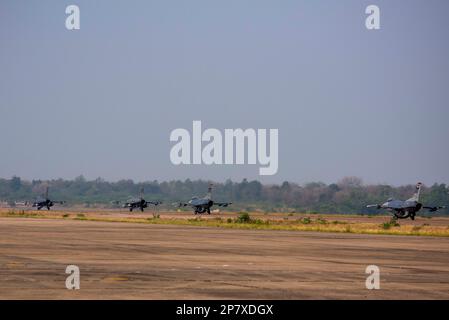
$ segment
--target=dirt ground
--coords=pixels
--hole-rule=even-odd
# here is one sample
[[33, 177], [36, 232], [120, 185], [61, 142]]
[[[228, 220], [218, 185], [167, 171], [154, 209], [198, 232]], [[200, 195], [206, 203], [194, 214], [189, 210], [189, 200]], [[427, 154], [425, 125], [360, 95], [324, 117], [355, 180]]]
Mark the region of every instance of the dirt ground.
[[[449, 238], [321, 233], [290, 231], [224, 229], [188, 226], [22, 218], [0, 218], [0, 299], [393, 299], [449, 299]], [[72, 264], [77, 265], [81, 273], [81, 290], [67, 290], [65, 286], [65, 267]], [[381, 290], [367, 290], [365, 268], [373, 264], [380, 268]], [[424, 219], [434, 223], [434, 219]]]

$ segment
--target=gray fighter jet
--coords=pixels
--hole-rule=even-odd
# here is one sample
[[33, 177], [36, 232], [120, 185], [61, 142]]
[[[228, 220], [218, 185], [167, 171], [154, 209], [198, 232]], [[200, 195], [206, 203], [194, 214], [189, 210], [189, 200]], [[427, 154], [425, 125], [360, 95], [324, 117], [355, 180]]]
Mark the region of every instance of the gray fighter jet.
[[220, 207], [227, 207], [233, 203], [231, 202], [216, 202], [212, 200], [212, 189], [213, 185], [211, 184], [210, 184], [208, 189], [208, 193], [203, 197], [202, 198], [196, 197], [192, 197], [192, 199], [186, 203], [182, 202], [178, 204], [178, 208], [179, 207], [191, 206], [194, 210], [194, 214], [211, 213], [211, 208], [214, 204]]
[[444, 206], [424, 206], [419, 201], [422, 184], [420, 181], [416, 186], [416, 191], [413, 196], [409, 199], [404, 201], [402, 200], [397, 200], [392, 198], [388, 199], [385, 203], [381, 204], [367, 205], [367, 208], [371, 208], [373, 207], [379, 209], [385, 209], [393, 213], [395, 219], [405, 219], [410, 217], [414, 221], [416, 213], [422, 209], [426, 209], [432, 212], [442, 209], [447, 208]]
[[[129, 208], [130, 213], [131, 211], [132, 213], [133, 209], [139, 208], [142, 213], [144, 210], [144, 208], [146, 208], [151, 204], [156, 206], [162, 203], [163, 202], [157, 201], [146, 201], [143, 197], [144, 192], [144, 188], [141, 188], [140, 195], [140, 197], [136, 197], [128, 199], [123, 206], [123, 208]], [[120, 202], [115, 202], [118, 203]]]
[[55, 204], [63, 204], [66, 202], [64, 201], [58, 201], [50, 200], [48, 196], [49, 187], [46, 187], [45, 197], [40, 197], [42, 196], [37, 197], [35, 201], [33, 202], [32, 207], [37, 207], [37, 210], [41, 210], [44, 207], [46, 207], [48, 211]]

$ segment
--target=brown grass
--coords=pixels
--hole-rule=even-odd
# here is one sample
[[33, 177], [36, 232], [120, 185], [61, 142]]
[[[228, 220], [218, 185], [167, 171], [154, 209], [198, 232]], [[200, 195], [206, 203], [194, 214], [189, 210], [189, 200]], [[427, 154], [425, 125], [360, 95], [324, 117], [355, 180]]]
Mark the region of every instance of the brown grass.
[[[381, 224], [373, 222], [352, 222], [336, 220], [332, 220], [327, 217], [311, 215], [303, 218], [291, 219], [252, 219], [247, 222], [242, 222], [237, 218], [228, 218], [216, 217], [208, 218], [194, 217], [187, 219], [167, 217], [161, 218], [127, 217], [119, 217], [103, 215], [99, 216], [92, 216], [86, 213], [73, 213], [69, 215], [65, 212], [45, 211], [1, 210], [0, 217], [12, 217], [35, 218], [93, 221], [132, 223], [157, 224], [184, 225], [240, 229], [265, 230], [304, 231], [324, 232], [368, 234], [430, 236], [449, 237], [449, 230], [448, 226], [433, 226], [425, 224], [419, 226], [415, 225], [396, 225], [392, 224], [385, 228], [386, 223]], [[331, 218], [342, 218], [350, 216], [338, 215]]]

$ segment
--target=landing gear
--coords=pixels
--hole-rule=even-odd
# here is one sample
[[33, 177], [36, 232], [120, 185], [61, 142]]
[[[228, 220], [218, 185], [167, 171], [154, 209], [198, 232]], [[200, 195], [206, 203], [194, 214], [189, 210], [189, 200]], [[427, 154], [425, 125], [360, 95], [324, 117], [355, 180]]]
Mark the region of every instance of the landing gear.
[[397, 219], [405, 219], [409, 217], [410, 215], [411, 214], [407, 211], [398, 211], [394, 213], [394, 217]]
[[132, 206], [131, 208], [130, 206], [129, 211], [132, 212], [133, 210]]
[[49, 211], [50, 210], [50, 206], [47, 206], [47, 210]]
[[141, 212], [144, 212], [144, 208], [142, 207], [140, 207]]
[[[206, 210], [206, 209], [202, 207], [197, 207], [199, 208], [195, 208], [194, 214], [196, 215], [197, 214], [202, 214], [206, 212]], [[207, 210], [208, 214], [209, 212], [209, 210]]]
[[207, 211], [207, 212], [210, 216], [211, 213], [210, 208], [208, 208]]
[[413, 213], [414, 214], [410, 214], [410, 216], [411, 220], [415, 220], [415, 214]]

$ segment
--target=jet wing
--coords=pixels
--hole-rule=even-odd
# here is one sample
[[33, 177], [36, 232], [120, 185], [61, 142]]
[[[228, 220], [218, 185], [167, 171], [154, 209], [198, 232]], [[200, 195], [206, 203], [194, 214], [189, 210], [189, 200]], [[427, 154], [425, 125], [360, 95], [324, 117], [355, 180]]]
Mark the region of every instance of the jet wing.
[[444, 209], [447, 207], [445, 206], [433, 206], [435, 207], [427, 206], [423, 206], [424, 209], [427, 209], [431, 212], [436, 212], [437, 210]]
[[160, 201], [146, 201], [147, 206], [148, 204], [152, 204], [156, 206], [160, 204], [162, 204], [162, 202]]
[[233, 203], [231, 202], [214, 202], [215, 205], [222, 207], [227, 207]]
[[180, 202], [176, 202], [172, 204], [175, 206], [180, 207], [185, 207], [191, 205], [188, 203]]

